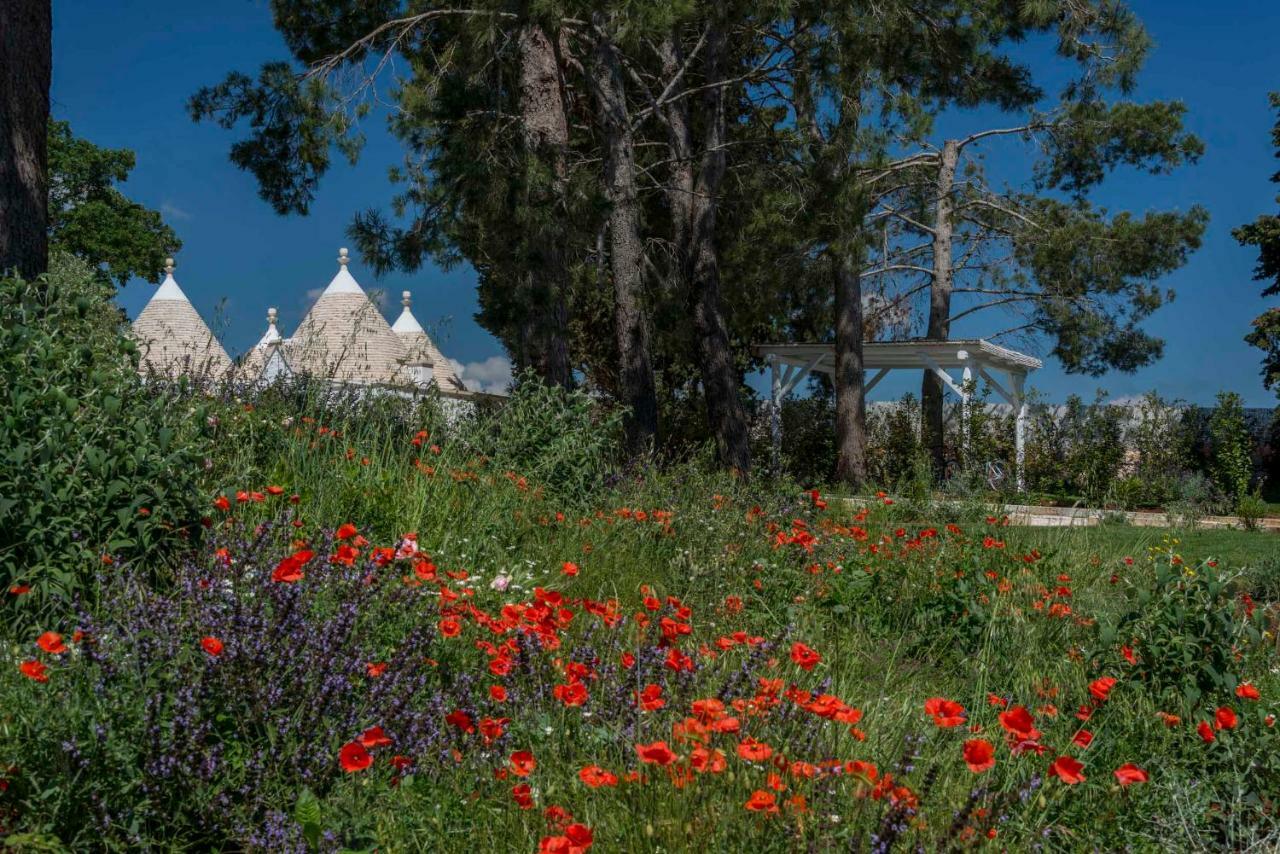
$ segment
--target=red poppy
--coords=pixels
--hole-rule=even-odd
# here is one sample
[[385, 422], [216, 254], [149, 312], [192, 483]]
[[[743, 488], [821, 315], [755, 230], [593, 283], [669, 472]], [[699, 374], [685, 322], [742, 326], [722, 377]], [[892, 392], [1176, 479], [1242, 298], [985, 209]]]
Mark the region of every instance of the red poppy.
[[593, 843], [593, 836], [591, 830], [584, 825], [578, 824], [570, 824], [565, 829], [564, 834], [543, 837], [539, 844], [539, 854], [585, 854], [591, 847]]
[[530, 809], [534, 806], [531, 792], [531, 787], [526, 783], [516, 784], [512, 789], [512, 796], [518, 806], [522, 809]]
[[379, 678], [385, 674], [389, 666], [386, 662], [370, 662], [365, 665], [367, 675], [371, 678]]
[[1088, 748], [1094, 737], [1093, 733], [1087, 730], [1079, 730], [1072, 739], [1072, 743], [1081, 748]]
[[1218, 707], [1215, 713], [1215, 727], [1220, 730], [1225, 729], [1231, 730], [1237, 727], [1238, 721], [1237, 714], [1228, 706]]
[[589, 698], [589, 693], [585, 684], [579, 681], [574, 681], [568, 683], [557, 685], [553, 688], [553, 696], [567, 707], [575, 707], [583, 705]]
[[267, 493], [273, 496], [278, 496], [284, 493], [284, 489], [277, 485], [270, 485], [265, 488]]
[[779, 811], [776, 801], [776, 797], [773, 793], [763, 790], [756, 789], [752, 794], [750, 798], [744, 805], [745, 809], [753, 812], [776, 813]]
[[9, 594], [16, 597], [17, 596], [25, 595], [31, 592], [31, 588], [29, 585], [21, 584], [14, 584], [9, 589]]
[[360, 744], [367, 748], [371, 749], [384, 746], [388, 746], [392, 744], [392, 739], [386, 735], [381, 726], [374, 726], [362, 733], [358, 740]]
[[675, 760], [676, 756], [665, 741], [658, 741], [650, 744], [636, 744], [635, 749], [641, 761], [647, 764], [657, 764], [663, 766], [669, 765]]
[[280, 561], [274, 570], [272, 576], [273, 582], [288, 583], [295, 583], [303, 578], [302, 567], [314, 556], [314, 552], [307, 550], [299, 550]]
[[339, 752], [339, 762], [345, 773], [356, 773], [366, 769], [373, 763], [373, 757], [359, 741], [352, 741], [343, 746]]
[[358, 530], [354, 524], [346, 523], [339, 527], [335, 533], [335, 539], [340, 540], [346, 540], [356, 535]]
[[213, 657], [217, 657], [222, 654], [224, 647], [223, 643], [217, 638], [212, 636], [207, 636], [201, 639], [200, 644], [204, 651]]
[[567, 826], [573, 819], [572, 813], [561, 805], [553, 804], [545, 809], [543, 813], [544, 818], [549, 826], [556, 830], [560, 830]]
[[1135, 665], [1138, 659], [1132, 648], [1126, 645], [1122, 645], [1121, 650], [1123, 656], [1130, 665]]
[[469, 734], [475, 732], [476, 728], [471, 716], [461, 710], [454, 710], [447, 715], [445, 719], [448, 724], [456, 727], [463, 732]]
[[1019, 705], [998, 714], [998, 718], [1001, 725], [1008, 732], [1022, 739], [1037, 739], [1040, 734], [1034, 726], [1034, 719], [1025, 706]]
[[60, 634], [52, 631], [47, 631], [40, 635], [36, 642], [38, 647], [48, 653], [58, 655], [65, 653], [67, 649]]
[[505, 687], [500, 685], [492, 685], [489, 689], [490, 698], [497, 702], [505, 702], [507, 699], [507, 691]]
[[1089, 691], [1092, 697], [1099, 702], [1107, 701], [1110, 692], [1116, 683], [1116, 679], [1112, 677], [1100, 677], [1092, 682], [1089, 687]]
[[536, 759], [530, 751], [526, 750], [512, 752], [509, 758], [511, 768], [511, 772], [520, 777], [525, 777], [532, 773], [536, 766]]
[[1050, 773], [1056, 776], [1068, 785], [1078, 784], [1086, 779], [1082, 772], [1083, 764], [1071, 757], [1063, 755], [1059, 757], [1052, 762], [1049, 769]]
[[460, 634], [462, 626], [458, 620], [450, 617], [441, 620], [438, 625], [441, 635], [448, 638], [456, 637]]
[[1250, 683], [1246, 682], [1238, 685], [1235, 691], [1236, 695], [1243, 699], [1256, 700], [1260, 700], [1260, 693], [1258, 689]]
[[618, 779], [616, 775], [597, 765], [592, 765], [583, 768], [579, 773], [580, 780], [589, 787], [596, 788], [605, 786], [616, 787], [618, 783]]
[[1144, 783], [1149, 780], [1147, 772], [1136, 765], [1132, 763], [1126, 763], [1115, 770], [1114, 775], [1117, 781], [1123, 788], [1133, 783]]
[[579, 851], [584, 851], [590, 848], [593, 843], [593, 833], [588, 827], [580, 823], [572, 823], [565, 830], [565, 835], [570, 841], [573, 847]]
[[964, 707], [959, 703], [940, 697], [934, 697], [926, 700], [924, 707], [925, 713], [933, 717], [935, 724], [940, 727], [947, 728], [963, 725], [966, 720]]
[[655, 711], [664, 707], [666, 703], [662, 696], [662, 690], [661, 686], [654, 684], [647, 684], [643, 690], [635, 693], [636, 700], [638, 707], [644, 711]]
[[562, 565], [562, 571], [564, 575], [570, 577], [577, 576], [580, 570], [579, 566], [575, 563], [570, 561], [565, 561]]
[[963, 744], [963, 758], [970, 771], [976, 773], [983, 772], [993, 767], [995, 763], [993, 744], [984, 739], [970, 739]]
[[510, 722], [510, 718], [493, 718], [487, 717], [480, 720], [479, 729], [486, 744], [491, 743], [501, 737], [505, 732], [505, 726]]
[[44, 683], [48, 682], [47, 667], [45, 664], [37, 660], [32, 659], [21, 663], [19, 667], [20, 672], [28, 678], [40, 683]]
[[820, 654], [803, 643], [799, 642], [795, 642], [792, 646], [790, 654], [793, 662], [803, 670], [810, 671], [822, 660]]
[[219, 495], [213, 500], [213, 504], [218, 510], [225, 511], [230, 510], [230, 502], [225, 495]]
[[1216, 738], [1213, 729], [1207, 721], [1201, 721], [1197, 727], [1197, 732], [1205, 743], [1212, 743]]
[[739, 757], [747, 761], [762, 761], [766, 760], [773, 755], [773, 748], [769, 745], [751, 738], [748, 738], [739, 743], [737, 750]]
[[694, 770], [700, 773], [723, 773], [727, 768], [727, 762], [722, 751], [699, 746], [691, 752], [690, 765]]

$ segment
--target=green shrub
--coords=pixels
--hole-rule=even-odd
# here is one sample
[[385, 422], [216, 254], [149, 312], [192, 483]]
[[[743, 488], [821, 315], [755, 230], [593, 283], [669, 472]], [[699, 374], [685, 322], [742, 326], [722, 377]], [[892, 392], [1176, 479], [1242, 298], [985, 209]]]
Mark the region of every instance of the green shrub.
[[[835, 411], [833, 397], [816, 394], [806, 398], [791, 399], [784, 402], [781, 415], [783, 440], [782, 449], [784, 471], [802, 484], [813, 486], [831, 482], [834, 477], [836, 455], [835, 442]], [[759, 452], [761, 461], [767, 460], [771, 449], [762, 444]]]
[[1245, 528], [1252, 531], [1258, 529], [1261, 521], [1267, 514], [1269, 508], [1267, 502], [1263, 500], [1259, 492], [1255, 491], [1242, 496], [1238, 500], [1236, 506], [1236, 512]]
[[871, 482], [887, 487], [912, 478], [915, 462], [922, 452], [919, 434], [921, 411], [918, 400], [910, 393], [894, 404], [870, 409], [867, 416], [868, 448], [868, 467]]
[[1258, 649], [1263, 637], [1261, 611], [1249, 614], [1236, 599], [1234, 582], [1211, 560], [1196, 566], [1187, 565], [1170, 544], [1152, 550], [1153, 574], [1134, 583], [1130, 598], [1134, 605], [1115, 620], [1098, 623], [1098, 654], [1112, 661], [1123, 646], [1135, 651], [1136, 661], [1125, 670], [1147, 687], [1154, 701], [1172, 704], [1188, 712], [1227, 696], [1237, 685], [1245, 656]]
[[1242, 400], [1238, 394], [1231, 392], [1220, 392], [1217, 397], [1217, 403], [1209, 418], [1209, 432], [1212, 449], [1211, 472], [1217, 487], [1234, 502], [1247, 495], [1252, 478], [1252, 461], [1251, 456], [1252, 438], [1245, 420]]
[[565, 390], [545, 385], [529, 373], [521, 378], [506, 405], [492, 421], [490, 429], [471, 431], [467, 439], [476, 452], [489, 457], [493, 466], [525, 475], [531, 482], [555, 494], [571, 498], [580, 498], [590, 493], [612, 469], [618, 458], [621, 418], [617, 411], [603, 412], [585, 392]]
[[1160, 506], [1176, 497], [1180, 479], [1192, 469], [1192, 451], [1194, 432], [1186, 417], [1187, 409], [1176, 401], [1168, 402], [1152, 391], [1145, 395], [1135, 411], [1135, 420], [1126, 432], [1126, 443], [1135, 453], [1136, 460], [1131, 472], [1133, 484], [1125, 489], [1135, 506]]
[[112, 290], [81, 261], [63, 255], [53, 259], [51, 272], [36, 282], [0, 279], [0, 415], [0, 578], [6, 586], [30, 585], [30, 595], [5, 598], [25, 610], [79, 593], [104, 555], [138, 556], [182, 536], [198, 516], [195, 482], [203, 463], [204, 409], [177, 389], [144, 386], [136, 374], [137, 347], [123, 335], [123, 315], [111, 301]]

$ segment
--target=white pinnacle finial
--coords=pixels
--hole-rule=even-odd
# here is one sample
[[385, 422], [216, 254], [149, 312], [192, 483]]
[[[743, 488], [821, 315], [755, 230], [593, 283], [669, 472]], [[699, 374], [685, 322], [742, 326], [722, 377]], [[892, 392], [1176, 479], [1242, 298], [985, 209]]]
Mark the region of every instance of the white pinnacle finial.
[[406, 310], [410, 308], [411, 302], [411, 293], [408, 289], [402, 292], [402, 304]]
[[167, 275], [172, 275], [175, 269], [175, 263], [173, 257], [169, 257], [165, 259], [165, 265], [164, 270]]
[[348, 250], [345, 246], [339, 250], [338, 263], [344, 267], [349, 263]]
[[273, 307], [268, 309], [267, 316], [269, 326], [275, 326], [277, 321], [277, 309]]

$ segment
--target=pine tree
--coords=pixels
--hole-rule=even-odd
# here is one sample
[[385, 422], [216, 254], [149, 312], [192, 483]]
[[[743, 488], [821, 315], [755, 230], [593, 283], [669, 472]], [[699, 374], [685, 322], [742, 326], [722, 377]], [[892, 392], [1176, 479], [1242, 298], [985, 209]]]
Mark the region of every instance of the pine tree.
[[[1267, 283], [1262, 292], [1263, 297], [1280, 295], [1280, 215], [1262, 214], [1251, 223], [1236, 228], [1232, 234], [1241, 245], [1257, 247], [1258, 260], [1254, 273], [1255, 280]], [[1274, 307], [1265, 311], [1253, 321], [1253, 331], [1245, 337], [1246, 342], [1264, 351], [1262, 373], [1265, 388], [1280, 391], [1280, 308]], [[1272, 141], [1276, 148], [1276, 157], [1280, 158], [1280, 116], [1271, 133]], [[1280, 114], [1280, 92], [1270, 93], [1270, 105]], [[1269, 178], [1274, 183], [1280, 183], [1280, 170]]]

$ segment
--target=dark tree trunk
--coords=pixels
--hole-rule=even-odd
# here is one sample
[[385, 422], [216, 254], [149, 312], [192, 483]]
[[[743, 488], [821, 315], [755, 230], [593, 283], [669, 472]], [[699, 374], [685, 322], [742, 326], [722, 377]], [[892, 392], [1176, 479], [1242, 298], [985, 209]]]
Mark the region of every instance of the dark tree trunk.
[[524, 276], [520, 349], [527, 365], [533, 368], [546, 382], [568, 388], [573, 383], [567, 343], [568, 327], [565, 299], [568, 286], [566, 204], [569, 138], [568, 123], [560, 59], [554, 42], [540, 25], [531, 23], [522, 26], [519, 41], [521, 59], [519, 101], [525, 154], [538, 163], [527, 168], [528, 202], [539, 225], [527, 235], [527, 271]]
[[863, 341], [864, 331], [860, 264], [853, 248], [847, 245], [839, 248], [834, 258], [835, 320], [835, 372], [837, 459], [836, 479], [855, 488], [861, 488], [867, 480]]
[[[694, 195], [694, 161], [692, 132], [688, 99], [682, 99], [668, 103], [661, 112], [667, 132], [672, 161], [665, 190], [671, 218], [671, 237], [675, 260], [670, 266], [672, 290], [678, 292], [687, 289], [691, 272], [690, 253], [690, 237], [692, 229], [692, 207]], [[678, 34], [674, 31], [668, 33], [660, 45], [663, 80], [672, 80], [684, 64], [684, 57]]]
[[50, 0], [0, 0], [0, 276], [14, 269], [25, 278], [33, 278], [46, 271], [48, 262], [48, 206], [47, 143], [52, 62], [52, 13]]
[[[949, 329], [953, 283], [953, 263], [954, 203], [952, 196], [959, 151], [956, 140], [948, 140], [944, 144], [940, 157], [935, 189], [935, 217], [932, 247], [933, 271], [930, 295], [930, 307], [926, 336], [927, 340], [946, 340], [950, 333]], [[921, 411], [922, 441], [931, 459], [936, 476], [940, 478], [945, 474], [944, 423], [944, 390], [941, 379], [927, 369], [923, 375], [921, 393]]]
[[[614, 320], [620, 372], [621, 399], [630, 411], [624, 423], [628, 453], [635, 456], [651, 451], [657, 440], [658, 414], [642, 275], [643, 251], [635, 173], [634, 142], [624, 83], [615, 46], [602, 35], [593, 52], [591, 84], [601, 115], [605, 141], [604, 169], [605, 187], [611, 206], [609, 221], [610, 241], [609, 254], [614, 290]], [[602, 30], [603, 24], [597, 19], [597, 28]]]
[[[745, 412], [739, 393], [740, 382], [734, 362], [723, 306], [715, 233], [720, 190], [725, 171], [726, 111], [726, 87], [714, 86], [701, 96], [703, 139], [696, 175], [693, 164], [692, 124], [688, 110], [688, 97], [673, 103], [665, 113], [675, 161], [667, 191], [671, 207], [676, 263], [686, 283], [709, 422], [721, 464], [742, 476], [750, 471], [750, 452]], [[711, 26], [703, 50], [703, 71], [707, 82], [723, 79], [726, 35], [722, 27]], [[672, 72], [683, 62], [678, 49], [678, 35], [674, 34], [662, 47], [664, 70]]]

